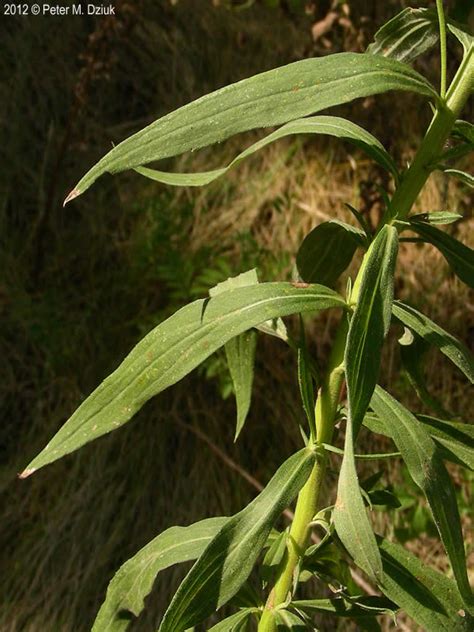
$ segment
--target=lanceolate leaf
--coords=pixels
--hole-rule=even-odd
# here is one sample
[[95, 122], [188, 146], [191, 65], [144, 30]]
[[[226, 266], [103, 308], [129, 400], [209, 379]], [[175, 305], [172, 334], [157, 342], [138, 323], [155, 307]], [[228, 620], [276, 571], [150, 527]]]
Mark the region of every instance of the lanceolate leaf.
[[442, 171], [446, 174], [452, 176], [456, 178], [465, 184], [474, 189], [474, 176], [471, 174], [457, 169], [447, 168], [443, 168]]
[[455, 583], [444, 575], [430, 568], [409, 552], [400, 546], [382, 538], [378, 538], [383, 564], [384, 580], [380, 587], [386, 596], [400, 606], [418, 625], [422, 626], [424, 630], [432, 632], [469, 632], [472, 628], [474, 620], [466, 610], [458, 591]]
[[332, 220], [318, 225], [306, 235], [297, 253], [296, 262], [299, 274], [304, 281], [310, 283], [318, 282], [331, 287], [350, 263], [357, 248], [365, 243], [365, 234], [361, 230], [337, 220]]
[[312, 438], [316, 438], [315, 411], [315, 388], [312, 377], [310, 366], [310, 358], [307, 347], [303, 323], [301, 321], [301, 340], [299, 345], [297, 358], [298, 368], [298, 383], [303, 406], [309, 426]]
[[414, 308], [405, 304], [400, 301], [394, 301], [392, 309], [395, 317], [427, 342], [439, 348], [441, 352], [449, 358], [465, 375], [474, 384], [474, 357], [466, 347], [459, 341], [440, 327], [426, 316]]
[[321, 286], [294, 287], [289, 283], [269, 283], [233, 289], [209, 299], [195, 301], [180, 310], [153, 330], [135, 347], [118, 368], [91, 394], [39, 455], [35, 458], [22, 475], [27, 476], [37, 469], [60, 458], [96, 438], [126, 423], [150, 398], [178, 381], [195, 368], [206, 358], [232, 338], [257, 325], [270, 319], [295, 313], [311, 311], [332, 307], [344, 307], [345, 301], [333, 291]]
[[235, 435], [235, 440], [237, 439], [245, 423], [250, 408], [254, 373], [254, 367], [257, 339], [257, 332], [253, 329], [245, 332], [227, 342], [225, 346], [225, 350], [229, 369], [234, 386], [237, 406], [237, 419]]
[[329, 599], [320, 599], [296, 600], [291, 602], [290, 607], [296, 608], [308, 614], [321, 614], [332, 615], [337, 617], [352, 618], [356, 619], [360, 618], [364, 618], [372, 614], [374, 615], [391, 614], [397, 609], [395, 605], [386, 598], [374, 596], [358, 598], [353, 600], [357, 603], [352, 603], [340, 597]]
[[365, 257], [363, 275], [358, 294], [358, 300], [350, 324], [345, 353], [345, 361], [349, 408], [349, 415], [353, 428], [354, 437], [356, 437], [369, 403], [378, 378], [382, 345], [390, 324], [393, 295], [393, 277], [398, 248], [398, 235], [395, 228], [385, 225], [371, 245]]
[[437, 43], [439, 37], [436, 11], [419, 8], [410, 8], [405, 9], [386, 23], [376, 32], [373, 43], [369, 45], [367, 51], [374, 54], [378, 54], [409, 63], [428, 50]]
[[367, 54], [340, 53], [320, 58], [307, 59], [259, 74], [211, 93], [163, 117], [118, 145], [96, 164], [81, 180], [66, 200], [70, 200], [84, 192], [99, 176], [106, 172], [114, 173], [141, 166], [155, 160], [176, 155], [224, 140], [238, 133], [257, 128], [280, 125], [336, 105], [358, 98], [395, 89], [413, 91], [435, 99], [436, 93], [427, 80], [409, 67], [393, 60]]
[[315, 462], [315, 452], [305, 448], [292, 456], [279, 468], [267, 486], [252, 503], [228, 521], [211, 542], [183, 581], [173, 599], [162, 621], [159, 632], [180, 632], [199, 623], [230, 599], [247, 579], [265, 543], [273, 524], [280, 514], [291, 502], [304, 484]]
[[435, 227], [425, 223], [412, 220], [411, 225], [412, 229], [420, 235], [423, 239], [436, 247], [445, 258], [455, 273], [461, 280], [472, 288], [474, 288], [474, 250], [463, 244], [445, 232]]
[[416, 393], [421, 401], [433, 411], [443, 416], [450, 416], [435, 395], [431, 393], [426, 382], [424, 369], [426, 352], [430, 349], [428, 342], [419, 336], [412, 334], [412, 340], [410, 344], [403, 344], [400, 340], [400, 354], [403, 366]]
[[449, 557], [460, 592], [467, 604], [474, 606], [474, 600], [467, 576], [463, 537], [454, 488], [435, 444], [427, 430], [406, 408], [378, 386], [375, 390], [371, 405], [378, 417], [383, 423], [400, 451], [412, 478], [424, 493], [428, 501], [435, 522]]
[[[417, 419], [425, 425], [427, 431], [438, 446], [440, 450], [440, 456], [444, 459], [460, 464], [474, 470], [474, 442], [473, 425], [456, 422], [444, 421], [425, 415], [416, 415]], [[385, 424], [373, 413], [369, 413], [364, 418], [364, 425], [372, 432], [392, 438], [391, 429]]]
[[445, 211], [436, 211], [434, 212], [424, 213], [416, 215], [412, 215], [410, 219], [417, 221], [421, 221], [429, 224], [436, 225], [443, 225], [450, 224], [462, 219], [462, 215], [453, 212]]
[[225, 619], [209, 629], [208, 632], [235, 632], [241, 624], [242, 624], [253, 614], [259, 613], [259, 608], [245, 608], [234, 614], [226, 618]]
[[222, 176], [230, 169], [236, 166], [245, 159], [270, 144], [284, 137], [297, 134], [322, 134], [337, 137], [352, 143], [364, 151], [381, 166], [398, 179], [398, 171], [394, 161], [381, 144], [374, 136], [356, 124], [343, 118], [331, 116], [316, 116], [290, 122], [266, 137], [253, 144], [241, 153], [226, 167], [206, 172], [196, 173], [169, 173], [143, 167], [137, 167], [136, 171], [142, 175], [162, 183], [175, 186], [203, 186]]
[[173, 527], [163, 532], [148, 544], [122, 566], [115, 575], [109, 585], [105, 601], [101, 607], [94, 624], [92, 632], [124, 632], [127, 628], [133, 615], [138, 616], [144, 607], [144, 599], [150, 592], [158, 573], [175, 564], [197, 559], [229, 518], [219, 517], [205, 520], [186, 527]]
[[463, 139], [472, 144], [474, 144], [474, 126], [472, 123], [462, 120], [457, 120], [453, 126], [452, 135], [459, 137]]
[[417, 415], [418, 420], [424, 424], [427, 430], [438, 445], [441, 446], [441, 454], [443, 457], [463, 465], [474, 471], [474, 425], [456, 422], [442, 420], [426, 415]]
[[337, 498], [333, 513], [333, 518], [338, 536], [358, 566], [363, 570], [375, 581], [382, 581], [382, 563], [375, 538], [361, 494], [355, 465], [352, 426], [348, 418], [345, 441], [344, 455], [339, 476], [338, 491]]
[[[408, 63], [412, 61], [438, 43], [439, 35], [439, 27], [437, 11], [432, 9], [410, 7], [405, 9], [381, 27], [375, 35], [374, 42], [368, 46], [367, 52], [383, 55], [387, 57]], [[462, 43], [465, 53], [469, 48], [474, 38], [465, 30], [463, 26], [451, 20], [447, 20], [447, 29]]]

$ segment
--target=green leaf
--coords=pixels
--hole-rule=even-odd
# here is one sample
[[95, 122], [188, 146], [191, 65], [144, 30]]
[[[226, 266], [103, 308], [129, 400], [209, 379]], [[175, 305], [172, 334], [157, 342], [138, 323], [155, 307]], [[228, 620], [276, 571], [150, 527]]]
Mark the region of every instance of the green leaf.
[[132, 351], [121, 364], [84, 402], [39, 455], [35, 458], [22, 475], [27, 476], [37, 469], [60, 458], [94, 439], [123, 425], [152, 397], [181, 379], [232, 338], [265, 321], [281, 316], [333, 307], [345, 307], [345, 301], [332, 290], [320, 286], [294, 287], [289, 283], [267, 283], [230, 290], [209, 299], [197, 300], [181, 309], [149, 333]]
[[465, 184], [474, 189], [474, 176], [471, 174], [457, 169], [447, 168], [443, 168], [442, 171], [446, 174], [452, 176], [456, 178]]
[[454, 272], [461, 280], [472, 288], [474, 288], [474, 250], [463, 244], [445, 232], [440, 230], [435, 227], [425, 223], [411, 220], [411, 228], [420, 235], [423, 239], [436, 247], [445, 258]]
[[298, 616], [290, 611], [286, 609], [279, 609], [275, 611], [275, 617], [277, 624], [277, 628], [278, 632], [282, 630], [291, 630], [295, 632], [306, 632], [308, 628], [305, 622]]
[[468, 349], [458, 340], [416, 309], [399, 301], [394, 301], [392, 308], [394, 316], [407, 327], [412, 330], [421, 337], [428, 343], [436, 347], [457, 366], [472, 383], [474, 383], [474, 357]]
[[[384, 56], [408, 63], [414, 61], [417, 57], [436, 45], [439, 39], [439, 25], [437, 11], [433, 9], [420, 8], [414, 9], [410, 7], [405, 9], [385, 24], [376, 32], [373, 43], [369, 45], [367, 52]], [[456, 22], [448, 19], [446, 24], [448, 31], [458, 39], [463, 46], [464, 51], [466, 54], [473, 41], [473, 36], [464, 29], [468, 28]]]
[[474, 144], [474, 126], [472, 123], [462, 120], [457, 120], [454, 125], [451, 134], [454, 136], [459, 137], [463, 139], [469, 143]]
[[258, 128], [280, 125], [336, 105], [362, 97], [395, 89], [412, 91], [436, 99], [436, 92], [427, 80], [408, 66], [392, 60], [367, 54], [341, 53], [324, 57], [302, 60], [240, 81], [209, 94], [161, 118], [115, 147], [84, 176], [69, 195], [66, 202], [84, 192], [104, 172], [114, 173], [138, 167], [155, 160], [177, 155], [222, 141], [238, 133]]
[[371, 406], [381, 421], [386, 425], [387, 429], [401, 453], [412, 478], [424, 493], [428, 502], [436, 525], [451, 563], [460, 592], [467, 604], [474, 605], [474, 600], [467, 575], [463, 536], [455, 491], [436, 446], [425, 427], [419, 423], [415, 416], [380, 387], [376, 387], [371, 403]]
[[449, 415], [444, 408], [438, 398], [431, 394], [426, 383], [424, 367], [425, 356], [429, 348], [428, 342], [419, 336], [406, 329], [411, 335], [412, 340], [406, 345], [403, 341], [407, 333], [399, 340], [400, 346], [400, 351], [403, 367], [407, 374], [410, 382], [420, 400], [428, 407], [442, 416]]
[[441, 455], [474, 471], [474, 426], [470, 424], [441, 420], [427, 415], [417, 415], [417, 419], [423, 423], [430, 434], [435, 441], [441, 448]]
[[367, 52], [384, 56], [408, 63], [412, 61], [435, 45], [439, 39], [437, 18], [436, 11], [421, 8], [417, 9], [409, 7], [402, 11], [382, 26], [376, 33], [374, 37], [374, 42], [369, 45]]
[[468, 632], [472, 629], [473, 619], [464, 607], [455, 583], [444, 575], [430, 568], [409, 552], [402, 547], [382, 538], [378, 538], [383, 563], [384, 575], [384, 580], [380, 587], [386, 596], [400, 606], [415, 622], [426, 630], [432, 632]]
[[297, 353], [298, 375], [298, 383], [303, 406], [311, 433], [312, 437], [316, 437], [315, 406], [315, 387], [313, 381], [310, 364], [311, 360], [308, 352], [305, 335], [303, 322], [301, 322], [301, 339]]
[[462, 215], [453, 212], [443, 211], [435, 211], [437, 212], [421, 213], [423, 214], [412, 215], [410, 219], [414, 220], [418, 222], [422, 222], [434, 225], [443, 225], [450, 224], [462, 219]]
[[234, 441], [237, 439], [245, 423], [250, 408], [254, 373], [254, 367], [257, 339], [257, 332], [253, 329], [247, 331], [232, 339], [225, 345], [225, 350], [229, 369], [234, 386], [237, 406], [237, 421]]
[[355, 464], [353, 445], [353, 435], [352, 426], [348, 418], [345, 441], [344, 454], [339, 477], [337, 498], [333, 513], [333, 518], [338, 536], [356, 564], [375, 581], [382, 581], [382, 563], [375, 538], [361, 494]]
[[183, 581], [175, 595], [161, 623], [160, 632], [179, 632], [199, 623], [228, 601], [238, 591], [249, 575], [266, 541], [274, 522], [286, 507], [290, 504], [305, 482], [315, 462], [316, 457], [314, 452], [305, 448], [292, 456], [280, 467], [266, 487], [248, 506], [229, 520], [211, 542]]
[[349, 409], [349, 417], [353, 426], [353, 433], [356, 438], [378, 378], [383, 341], [390, 325], [393, 295], [393, 278], [398, 248], [398, 231], [393, 227], [385, 225], [374, 240], [365, 256], [361, 284], [359, 289], [357, 303], [350, 323], [345, 352], [345, 362]]
[[364, 245], [365, 237], [364, 232], [354, 227], [337, 220], [333, 220], [320, 224], [308, 233], [302, 243], [296, 256], [296, 262], [299, 274], [303, 281], [310, 283], [318, 282], [332, 287], [339, 277], [349, 265], [358, 246]]
[[287, 531], [283, 531], [275, 541], [271, 545], [266, 553], [262, 563], [261, 574], [263, 580], [268, 583], [272, 576], [272, 574], [280, 564], [285, 554], [287, 545], [288, 537]]
[[246, 608], [226, 618], [217, 624], [210, 628], [209, 628], [208, 632], [236, 632], [238, 626], [244, 623], [250, 616], [250, 615], [259, 613], [259, 608]]
[[[210, 297], [214, 297], [223, 292], [234, 289], [251, 285], [255, 285], [259, 284], [257, 270], [253, 268], [234, 277], [230, 277], [210, 289], [209, 292]], [[256, 328], [263, 333], [279, 338], [288, 343], [288, 336], [285, 324], [281, 318], [274, 318], [256, 326]]]
[[144, 599], [150, 593], [157, 575], [163, 570], [175, 564], [197, 559], [202, 553], [212, 539], [229, 518], [220, 517], [207, 519], [186, 527], [173, 527], [165, 531], [155, 538], [130, 559], [121, 566], [110, 583], [107, 592], [106, 598], [99, 611], [91, 632], [124, 632], [127, 628], [133, 615], [138, 616], [144, 608]]
[[204, 186], [224, 175], [230, 170], [247, 158], [270, 144], [290, 135], [309, 134], [319, 134], [333, 136], [347, 141], [361, 149], [398, 180], [399, 176], [396, 164], [380, 142], [371, 134], [356, 124], [340, 117], [328, 116], [316, 116], [290, 122], [269, 135], [250, 146], [242, 152], [225, 167], [206, 172], [194, 173], [170, 173], [138, 166], [136, 170], [139, 174], [161, 183], [174, 186]]
[[355, 619], [364, 618], [371, 614], [381, 615], [388, 614], [392, 615], [394, 610], [394, 604], [383, 597], [373, 596], [354, 598], [354, 604], [341, 597], [330, 599], [320, 599], [298, 600], [292, 601], [290, 606], [309, 614], [322, 614]]

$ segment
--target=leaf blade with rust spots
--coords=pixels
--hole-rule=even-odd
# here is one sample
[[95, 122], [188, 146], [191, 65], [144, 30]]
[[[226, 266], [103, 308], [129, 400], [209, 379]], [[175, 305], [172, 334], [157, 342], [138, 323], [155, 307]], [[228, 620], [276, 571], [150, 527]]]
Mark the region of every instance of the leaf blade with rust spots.
[[[355, 99], [392, 90], [410, 91], [435, 99], [437, 93], [427, 80], [407, 65], [381, 56], [362, 53], [340, 53], [329, 56], [303, 60], [259, 74], [211, 93], [161, 118], [116, 146], [105, 156], [80, 180], [75, 189], [81, 193], [88, 189], [98, 177], [107, 172], [114, 173], [143, 166], [152, 161], [174, 156], [222, 141], [236, 134], [249, 130], [280, 125], [336, 105], [349, 102]], [[294, 92], [295, 85], [299, 86], [299, 90]]]
[[152, 397], [182, 379], [210, 355], [234, 337], [269, 320], [296, 313], [315, 311], [332, 307], [346, 308], [345, 300], [335, 292], [322, 286], [313, 285], [305, 289], [296, 289], [289, 283], [263, 283], [229, 290], [211, 298], [198, 300], [184, 307], [154, 329], [135, 347], [122, 363], [81, 405], [45, 448], [28, 466], [21, 476], [24, 477], [31, 471], [53, 462], [85, 444], [127, 423], [140, 408]]

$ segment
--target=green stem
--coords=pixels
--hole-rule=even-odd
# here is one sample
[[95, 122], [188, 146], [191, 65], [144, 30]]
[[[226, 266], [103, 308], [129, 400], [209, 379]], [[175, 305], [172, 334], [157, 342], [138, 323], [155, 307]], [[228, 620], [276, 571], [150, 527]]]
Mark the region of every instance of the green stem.
[[474, 51], [472, 47], [463, 60], [449, 89], [446, 101], [439, 104], [427, 132], [411, 165], [403, 177], [393, 196], [391, 203], [391, 216], [402, 220], [406, 218], [431, 172], [435, 163], [439, 156], [456, 120], [469, 97], [474, 84]]
[[446, 96], [447, 76], [447, 57], [446, 34], [446, 24], [443, 4], [442, 0], [436, 0], [439, 24], [440, 46], [441, 68], [440, 95], [443, 100]]
[[[339, 400], [344, 377], [344, 355], [348, 326], [347, 318], [345, 314], [336, 336], [330, 359], [326, 378], [319, 391], [316, 406], [316, 444], [319, 456], [310, 476], [298, 497], [294, 519], [290, 530], [288, 549], [275, 585], [270, 594], [259, 624], [258, 632], [276, 632], [277, 624], [274, 614], [275, 608], [285, 603], [292, 588], [295, 571], [302, 556], [308, 545], [310, 534], [310, 523], [317, 512], [320, 491], [326, 468], [328, 456], [323, 444], [331, 444], [338, 408]], [[471, 92], [474, 82], [474, 53], [472, 49], [464, 59], [450, 87], [445, 103], [440, 104], [412, 164], [405, 174], [392, 199], [391, 205], [392, 217], [406, 218], [431, 172], [433, 163], [437, 160], [454, 123]], [[351, 298], [351, 305], [357, 301], [358, 291], [364, 268], [365, 257], [357, 276]]]
[[344, 376], [343, 366], [345, 343], [348, 326], [347, 318], [345, 314], [337, 333], [330, 359], [326, 378], [319, 391], [315, 410], [318, 453], [318, 458], [306, 483], [299, 495], [294, 518], [289, 535], [287, 552], [277, 580], [273, 589], [270, 594], [259, 624], [259, 632], [276, 632], [277, 626], [273, 612], [275, 607], [285, 602], [291, 589], [295, 570], [308, 545], [310, 534], [310, 523], [317, 512], [319, 496], [322, 482], [324, 478], [328, 456], [323, 444], [331, 443]]

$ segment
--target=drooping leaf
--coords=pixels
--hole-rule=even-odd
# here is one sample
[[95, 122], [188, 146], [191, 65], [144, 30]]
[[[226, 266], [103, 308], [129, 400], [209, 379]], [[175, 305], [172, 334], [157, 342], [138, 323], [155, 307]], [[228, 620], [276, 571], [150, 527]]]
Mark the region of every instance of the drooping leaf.
[[436, 99], [436, 93], [427, 80], [408, 66], [393, 60], [367, 54], [341, 53], [324, 57], [302, 60], [240, 81], [209, 94], [161, 118], [115, 147], [94, 166], [80, 181], [68, 197], [67, 201], [81, 194], [104, 172], [115, 173], [128, 169], [136, 168], [155, 160], [180, 154], [222, 141], [238, 133], [253, 129], [279, 125], [354, 99], [395, 89], [412, 91]]
[[460, 592], [467, 605], [474, 606], [474, 598], [470, 587], [466, 569], [466, 561], [462, 531], [455, 491], [435, 443], [424, 426], [418, 422], [415, 416], [378, 385], [371, 400], [371, 405], [378, 417], [386, 426], [389, 433], [400, 451], [412, 478], [424, 493], [428, 502], [436, 525], [451, 563]]
[[394, 301], [392, 308], [394, 316], [428, 343], [436, 347], [457, 366], [472, 383], [474, 383], [474, 357], [468, 349], [458, 340], [416, 309], [399, 301]]
[[411, 553], [402, 547], [379, 536], [378, 541], [382, 557], [384, 574], [384, 581], [379, 586], [386, 596], [401, 607], [416, 623], [428, 631], [439, 632], [468, 632], [472, 629], [473, 619], [466, 610], [458, 591], [455, 583], [445, 575], [430, 568]]
[[237, 419], [235, 436], [236, 441], [245, 423], [250, 408], [254, 373], [254, 367], [257, 338], [257, 332], [253, 329], [247, 331], [232, 339], [225, 345], [225, 349], [228, 365], [235, 391], [237, 407]]
[[[433, 9], [407, 7], [386, 23], [376, 32], [373, 43], [369, 45], [367, 52], [384, 56], [407, 63], [411, 62], [437, 44], [439, 37], [439, 27], [437, 11]], [[447, 30], [460, 41], [466, 54], [472, 44], [473, 38], [465, 26], [449, 19], [447, 19]]]
[[462, 215], [453, 212], [445, 211], [436, 211], [434, 212], [424, 213], [410, 216], [412, 220], [419, 221], [430, 224], [435, 225], [445, 225], [450, 224], [462, 219]]
[[474, 189], [474, 175], [470, 174], [461, 170], [450, 168], [442, 168], [443, 172], [448, 175], [452, 176], [456, 178], [465, 184]]
[[461, 280], [472, 288], [474, 288], [474, 250], [470, 248], [445, 232], [435, 227], [425, 223], [411, 220], [411, 228], [423, 238], [423, 239], [437, 248], [445, 258], [454, 272]]
[[431, 393], [426, 382], [425, 375], [425, 355], [430, 347], [428, 342], [419, 336], [408, 330], [411, 334], [412, 339], [409, 344], [403, 344], [404, 335], [399, 341], [400, 345], [400, 354], [404, 370], [407, 374], [410, 382], [420, 400], [428, 407], [442, 416], [449, 415], [437, 397]]
[[460, 137], [470, 143], [474, 144], [474, 125], [467, 121], [461, 120], [457, 120], [454, 125], [451, 134], [456, 137]]
[[23, 477], [73, 451], [88, 442], [123, 425], [152, 397], [178, 381], [195, 368], [206, 358], [232, 338], [261, 323], [280, 316], [332, 307], [344, 307], [345, 301], [333, 291], [321, 286], [294, 287], [289, 283], [269, 283], [233, 289], [209, 299], [197, 300], [181, 309], [149, 333], [132, 351], [121, 364], [85, 401], [23, 473]]
[[122, 565], [113, 578], [108, 587], [106, 598], [99, 611], [91, 632], [124, 632], [128, 627], [133, 616], [138, 616], [144, 607], [144, 599], [150, 592], [157, 575], [163, 570], [175, 564], [197, 559], [229, 518], [219, 517], [207, 519], [186, 527], [173, 527], [165, 531], [155, 538], [129, 560]]
[[441, 454], [443, 457], [467, 467], [474, 472], [474, 426], [470, 424], [441, 420], [427, 415], [417, 415], [417, 419], [423, 423], [430, 434], [435, 441], [441, 448]]
[[435, 45], [439, 39], [437, 18], [436, 11], [420, 8], [414, 8], [408, 7], [384, 24], [376, 33], [374, 37], [374, 42], [369, 45], [367, 52], [384, 56], [408, 63], [412, 61]]
[[345, 353], [345, 362], [349, 409], [349, 417], [352, 424], [354, 437], [356, 437], [369, 403], [379, 374], [381, 350], [384, 338], [390, 326], [393, 295], [393, 277], [398, 248], [398, 234], [396, 228], [385, 225], [374, 240], [365, 256], [365, 262], [356, 306], [350, 323]]
[[310, 283], [316, 282], [331, 286], [336, 282], [339, 277], [349, 265], [358, 246], [364, 245], [365, 235], [361, 230], [337, 220], [332, 220], [318, 225], [306, 235], [296, 255], [296, 262], [299, 274], [304, 281]]
[[[229, 340], [225, 345], [225, 350], [227, 362], [234, 388], [237, 408], [236, 430], [234, 440], [236, 441], [245, 423], [251, 404], [255, 357], [257, 342], [257, 334], [255, 330], [251, 329]], [[259, 284], [256, 270], [252, 269], [237, 276], [229, 278], [209, 290], [210, 297], [216, 296], [225, 291], [240, 287]], [[270, 321], [267, 325], [272, 325]]]
[[304, 329], [304, 325], [301, 318], [301, 338], [297, 353], [298, 377], [298, 381], [301, 398], [303, 406], [311, 433], [312, 437], [316, 437], [315, 412], [315, 387], [313, 381], [310, 365], [310, 358], [307, 347]]
[[224, 175], [230, 170], [247, 158], [270, 144], [287, 136], [303, 134], [319, 134], [333, 136], [347, 141], [361, 149], [381, 166], [394, 176], [396, 182], [399, 177], [396, 164], [380, 142], [371, 134], [356, 124], [343, 118], [331, 116], [316, 116], [289, 122], [269, 135], [248, 147], [225, 167], [206, 172], [190, 173], [170, 173], [144, 167], [137, 167], [136, 170], [139, 174], [161, 183], [174, 186], [204, 186]]
[[[440, 456], [444, 459], [466, 466], [470, 469], [474, 469], [474, 442], [473, 425], [449, 421], [444, 421], [425, 415], [416, 415], [417, 419], [424, 424], [431, 437], [439, 447], [440, 451]], [[387, 437], [392, 438], [389, 428], [373, 413], [368, 413], [364, 418], [364, 424], [370, 431]]]
[[237, 628], [242, 624], [253, 614], [259, 614], [259, 608], [245, 608], [234, 614], [226, 618], [217, 624], [209, 628], [208, 632], [236, 632]]
[[304, 484], [315, 462], [315, 452], [306, 448], [292, 456], [279, 468], [265, 489], [244, 509], [228, 521], [208, 546], [181, 584], [166, 612], [160, 627], [160, 632], [176, 632], [184, 630], [199, 623], [228, 601], [238, 591], [249, 575], [266, 541], [274, 522], [282, 512], [291, 502]]
[[344, 455], [339, 476], [337, 498], [333, 513], [334, 522], [338, 536], [353, 559], [355, 563], [375, 581], [382, 581], [382, 563], [375, 538], [361, 494], [355, 464], [352, 426], [348, 418], [345, 441]]
[[308, 628], [304, 620], [294, 613], [286, 609], [279, 609], [275, 611], [275, 616], [277, 623], [277, 628], [278, 632], [283, 632], [283, 630], [290, 630], [294, 632], [307, 632]]
[[303, 611], [308, 614], [321, 614], [330, 615], [338, 617], [358, 619], [367, 617], [370, 613], [380, 615], [388, 614], [392, 615], [394, 611], [398, 609], [396, 605], [384, 597], [373, 596], [356, 598], [353, 604], [342, 597], [330, 599], [319, 599], [297, 600], [291, 602], [290, 606]]

